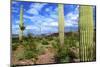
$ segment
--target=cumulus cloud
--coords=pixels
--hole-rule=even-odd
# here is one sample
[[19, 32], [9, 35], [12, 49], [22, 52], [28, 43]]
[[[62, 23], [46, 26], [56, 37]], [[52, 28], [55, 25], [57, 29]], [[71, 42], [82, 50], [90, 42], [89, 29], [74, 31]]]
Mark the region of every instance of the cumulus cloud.
[[12, 4], [17, 4], [19, 2], [12, 1]]
[[66, 14], [65, 17], [65, 26], [72, 26], [77, 27], [78, 25], [79, 12], [78, 8], [80, 7], [78, 6], [77, 6], [74, 11], [72, 11]]
[[42, 24], [43, 26], [50, 27], [57, 27], [58, 26], [58, 22], [54, 22], [46, 23], [46, 22]]
[[[48, 17], [40, 15], [29, 16], [25, 15], [24, 16], [24, 17], [29, 19], [33, 22], [31, 23], [34, 23], [38, 25], [34, 25], [31, 27], [30, 25], [29, 28], [27, 27], [29, 29], [39, 30], [39, 32], [41, 27], [42, 32], [52, 32], [56, 31], [57, 33], [58, 29], [58, 19], [57, 21], [58, 17], [57, 12], [57, 8], [53, 9], [56, 11], [52, 11], [51, 8], [46, 8], [45, 10], [49, 12], [49, 16]], [[74, 27], [72, 26], [77, 27], [78, 27], [78, 8], [77, 10], [78, 6], [77, 8], [76, 6], [75, 11], [70, 12], [65, 15], [65, 20], [64, 24], [65, 22], [65, 27]], [[32, 27], [34, 26], [36, 26], [36, 27]]]
[[30, 7], [30, 8], [34, 8], [38, 10], [40, 10], [48, 3], [33, 3], [35, 4], [31, 4]]
[[19, 9], [14, 7], [12, 7], [12, 12], [18, 13]]
[[18, 29], [19, 27], [19, 25], [16, 25], [12, 24], [12, 28], [14, 29]]
[[42, 3], [44, 4], [40, 3], [33, 3], [30, 5], [30, 9], [26, 11], [28, 12], [27, 13], [35, 15], [38, 15], [40, 10], [48, 3]]
[[[58, 8], [56, 7], [52, 9], [53, 6], [46, 7], [45, 6], [47, 6], [47, 3], [31, 3], [29, 6], [29, 8], [25, 10], [25, 12], [23, 16], [24, 17], [25, 27], [25, 31], [23, 32], [27, 33], [29, 29], [30, 30], [31, 30], [32, 33], [36, 33], [36, 34], [40, 32], [43, 33], [49, 33], [58, 32]], [[78, 7], [76, 7], [75, 10], [73, 10], [68, 13], [66, 13], [65, 17], [64, 15], [65, 21], [64, 19], [65, 27], [78, 27]], [[13, 30], [16, 31], [14, 30], [19, 29], [19, 25], [12, 25]], [[42, 12], [43, 9], [41, 8], [45, 7], [44, 9], [44, 12], [45, 10], [47, 15], [43, 15], [45, 14]], [[19, 24], [19, 20], [15, 20], [14, 23]], [[40, 14], [41, 11], [42, 13], [44, 14]], [[18, 33], [18, 30], [15, 32]]]
[[78, 19], [78, 14], [79, 13], [75, 14], [72, 12], [68, 13], [65, 17], [66, 17], [66, 19], [74, 20]]
[[35, 30], [33, 29], [37, 30], [40, 28], [37, 26], [32, 25], [28, 25], [27, 24], [26, 29], [32, 29]]

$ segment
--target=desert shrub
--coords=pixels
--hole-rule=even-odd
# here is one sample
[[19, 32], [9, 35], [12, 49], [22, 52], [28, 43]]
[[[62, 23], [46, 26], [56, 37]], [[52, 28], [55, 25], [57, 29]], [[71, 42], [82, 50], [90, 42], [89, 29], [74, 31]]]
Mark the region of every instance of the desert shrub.
[[21, 60], [25, 59], [25, 54], [24, 56], [25, 50], [21, 50], [21, 51], [16, 53], [16, 58], [17, 60]]
[[56, 58], [56, 59], [58, 63], [61, 62], [68, 62], [69, 60], [68, 50], [67, 47], [59, 47], [57, 51]]
[[53, 39], [55, 42], [59, 42], [59, 38], [57, 37], [53, 37]]
[[27, 49], [26, 47], [25, 49], [20, 51], [21, 52], [17, 52], [16, 57], [18, 60], [28, 59], [35, 58], [36, 58], [38, 54], [38, 50], [34, 49], [28, 49], [30, 48]]
[[[79, 58], [79, 54], [78, 54], [77, 50], [79, 46], [79, 42], [73, 37], [71, 36], [67, 36], [69, 37], [65, 37], [64, 44], [62, 47], [59, 43], [60, 42], [56, 42], [52, 43], [52, 45], [54, 48], [56, 53], [55, 56], [56, 60], [58, 63], [63, 62], [71, 62], [75, 59]], [[70, 49], [73, 48], [74, 47], [74, 49]]]
[[73, 35], [74, 36], [71, 36], [65, 37], [65, 42], [64, 40], [65, 43], [63, 44], [67, 45], [69, 58], [69, 61], [72, 62], [75, 60], [73, 59], [79, 59], [79, 50], [78, 52], [79, 46], [79, 41], [77, 37]]
[[19, 39], [17, 38], [12, 38], [12, 43], [18, 43], [19, 41]]
[[70, 47], [72, 48], [69, 48], [69, 52], [68, 53], [70, 58], [70, 62], [75, 62], [74, 58], [75, 59], [79, 59], [79, 48], [74, 47]]
[[58, 49], [59, 47], [58, 43], [53, 41], [52, 44], [52, 45], [54, 49]]
[[28, 51], [25, 51], [24, 55], [25, 59], [29, 59], [34, 58], [36, 57], [36, 53], [32, 53], [34, 52], [30, 50], [26, 50]]
[[42, 40], [42, 44], [44, 45], [48, 45], [49, 44], [47, 40]]
[[12, 50], [14, 50], [14, 52], [17, 48], [19, 44], [15, 43], [13, 43], [12, 46]]
[[64, 43], [65, 45], [66, 43], [67, 47], [78, 47], [79, 46], [79, 42], [78, 37], [72, 36], [65, 36]]
[[39, 55], [44, 54], [45, 49], [44, 45], [38, 45], [37, 49], [38, 51], [38, 53]]
[[62, 46], [61, 45], [57, 43], [53, 43], [52, 46], [54, 47], [55, 51], [55, 59], [57, 63], [68, 62], [69, 61], [68, 48], [67, 49], [66, 45]]
[[22, 45], [23, 45], [25, 49], [34, 49], [32, 50], [36, 49], [37, 44], [36, 43], [33, 39], [26, 39], [28, 40], [23, 40]]
[[47, 38], [48, 40], [49, 41], [53, 40], [53, 37], [49, 37]]
[[20, 51], [20, 52], [16, 54], [18, 60], [29, 59], [38, 57], [37, 56], [39, 51], [38, 51], [37, 47], [37, 43], [35, 42], [34, 41], [32, 38], [31, 39], [23, 40], [23, 42], [21, 43], [24, 49]]

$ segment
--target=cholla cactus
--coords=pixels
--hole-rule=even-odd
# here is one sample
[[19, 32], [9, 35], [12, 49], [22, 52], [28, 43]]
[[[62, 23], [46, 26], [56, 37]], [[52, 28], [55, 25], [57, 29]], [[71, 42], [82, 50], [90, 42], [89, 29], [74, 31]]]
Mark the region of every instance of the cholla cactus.
[[58, 16], [59, 28], [59, 32], [60, 44], [63, 45], [64, 43], [64, 13], [63, 4], [58, 4]]
[[25, 28], [24, 26], [23, 19], [23, 6], [21, 4], [20, 11], [20, 21], [19, 26], [20, 28], [19, 39], [21, 42], [23, 38], [23, 32]]
[[80, 34], [80, 61], [92, 61], [93, 59], [93, 50], [94, 46], [93, 41], [93, 30], [94, 32], [93, 28], [94, 30], [93, 26], [94, 28], [93, 23], [93, 7], [91, 6], [80, 6], [79, 12], [80, 18], [79, 16], [79, 20]]

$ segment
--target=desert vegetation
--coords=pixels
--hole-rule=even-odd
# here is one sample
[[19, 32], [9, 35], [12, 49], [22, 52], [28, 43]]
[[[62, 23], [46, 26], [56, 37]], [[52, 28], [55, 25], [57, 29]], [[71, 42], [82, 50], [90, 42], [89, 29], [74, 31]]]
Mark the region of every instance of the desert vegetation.
[[[65, 37], [63, 47], [60, 46], [59, 40], [58, 33], [54, 33], [54, 34], [48, 36], [38, 37], [33, 37], [30, 35], [26, 36], [28, 37], [23, 37], [23, 41], [21, 43], [18, 39], [18, 37], [16, 38], [12, 38], [13, 42], [12, 45], [12, 49], [13, 53], [12, 56], [12, 60], [13, 64], [19, 64], [21, 65], [26, 64], [24, 65], [29, 64], [35, 64], [50, 63], [57, 63], [70, 62], [74, 62], [79, 60], [79, 56], [78, 52], [79, 46], [79, 37], [75, 35], [78, 35], [78, 31], [77, 33], [68, 32], [70, 33], [64, 33], [66, 34]], [[47, 61], [43, 62], [41, 61], [44, 60], [45, 59], [45, 55], [46, 53], [50, 53], [54, 55], [52, 57], [48, 57]], [[42, 57], [40, 56], [44, 55], [44, 59], [43, 58], [40, 62], [39, 60], [40, 63], [38, 63], [38, 60]], [[48, 59], [52, 59], [50, 60], [54, 62], [50, 62]], [[66, 36], [66, 35], [70, 35], [68, 36]]]

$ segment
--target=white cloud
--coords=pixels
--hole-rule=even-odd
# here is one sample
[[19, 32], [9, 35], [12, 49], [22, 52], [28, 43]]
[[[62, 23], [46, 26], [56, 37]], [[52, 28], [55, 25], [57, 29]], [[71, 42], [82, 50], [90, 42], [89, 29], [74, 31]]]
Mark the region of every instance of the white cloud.
[[31, 22], [39, 25], [41, 24], [44, 25], [49, 25], [54, 22], [56, 22], [58, 21], [54, 19], [48, 16], [49, 17], [41, 16], [43, 15], [30, 16], [24, 15], [24, 18], [30, 19]]
[[55, 20], [49, 17], [44, 17], [44, 22], [50, 23], [54, 21]]
[[12, 24], [12, 29], [18, 29], [19, 27], [19, 25]]
[[18, 13], [19, 9], [14, 7], [10, 8], [12, 9], [12, 12]]
[[48, 12], [50, 11], [50, 8], [46, 8], [45, 11]]
[[57, 7], [52, 9], [52, 7], [49, 7], [44, 9], [46, 10], [44, 11], [48, 12], [49, 16], [52, 18], [57, 19], [58, 17], [58, 11], [57, 13], [58, 9]]
[[30, 14], [38, 15], [39, 13], [36, 9], [32, 8], [31, 8], [26, 12]]
[[47, 23], [45, 22], [41, 25], [48, 27], [54, 27], [58, 26], [57, 22], [53, 22]]
[[79, 6], [77, 6], [74, 11], [70, 12], [65, 15], [65, 26], [70, 26], [68, 27], [73, 26], [75, 26], [73, 27], [78, 26], [78, 22], [79, 14], [79, 9], [78, 11]]
[[57, 27], [58, 26], [58, 22], [51, 22], [50, 25], [52, 26], [56, 26]]
[[19, 2], [12, 1], [12, 4], [17, 4]]
[[58, 15], [56, 14], [50, 14], [50, 17], [56, 19], [58, 19]]
[[40, 10], [48, 3], [33, 3], [35, 4], [31, 4], [30, 7], [30, 8], [34, 8], [38, 10]]
[[19, 34], [19, 29], [17, 29], [13, 28], [12, 30], [12, 34]]
[[18, 20], [16, 20], [15, 23], [19, 24], [20, 21]]
[[38, 15], [32, 16], [24, 15], [24, 18], [29, 19], [32, 23], [37, 22], [38, 24], [38, 21], [41, 21], [45, 19], [44, 16]]
[[19, 11], [12, 9], [12, 12], [17, 13]]
[[33, 29], [38, 30], [39, 28], [40, 27], [33, 25], [27, 25], [26, 27], [27, 31], [28, 29], [35, 30]]
[[[50, 8], [47, 8], [44, 10], [48, 12], [48, 16], [44, 16], [39, 14], [39, 11], [47, 4], [45, 3], [46, 4], [36, 3], [35, 4], [31, 4], [30, 7], [30, 9], [26, 11], [28, 12], [26, 13], [33, 14], [35, 15], [31, 16], [24, 14], [25, 21], [27, 19], [28, 19], [27, 22], [27, 23], [25, 22], [26, 23], [25, 27], [25, 32], [24, 30], [25, 33], [30, 32], [27, 30], [31, 30], [32, 33], [35, 33], [38, 32], [36, 33], [40, 32], [40, 28], [42, 33], [54, 32], [58, 32], [58, 11], [57, 13], [58, 9], [56, 8], [52, 10], [51, 6]], [[75, 26], [73, 27], [78, 26], [78, 6], [74, 11], [70, 12], [65, 15], [65, 27], [70, 27]], [[19, 31], [19, 25], [12, 25], [13, 33], [18, 33]], [[19, 24], [19, 20], [15, 20], [14, 23]], [[31, 22], [31, 25], [27, 24], [28, 23], [28, 20], [30, 24]]]
[[74, 14], [75, 13], [72, 12], [68, 13], [65, 17], [65, 19], [75, 20], [78, 19], [78, 15], [80, 15], [78, 13]]
[[52, 11], [52, 6], [50, 6], [44, 9], [46, 10], [44, 11], [48, 12]]
[[37, 15], [39, 14], [39, 11], [48, 3], [33, 3], [30, 5], [30, 9], [26, 11], [28, 12], [26, 13]]
[[78, 21], [72, 20], [68, 20], [68, 18], [65, 22], [65, 27], [72, 27], [75, 26], [73, 27], [78, 26]]
[[51, 27], [43, 26], [41, 30], [42, 30], [42, 33], [53, 33], [58, 32], [58, 28], [54, 27]]
[[65, 22], [65, 27], [70, 27], [74, 26], [74, 24], [70, 22]]
[[23, 17], [27, 19], [31, 19], [32, 17], [33, 16], [29, 16], [24, 14]]

